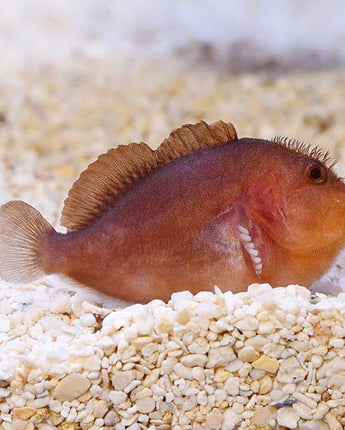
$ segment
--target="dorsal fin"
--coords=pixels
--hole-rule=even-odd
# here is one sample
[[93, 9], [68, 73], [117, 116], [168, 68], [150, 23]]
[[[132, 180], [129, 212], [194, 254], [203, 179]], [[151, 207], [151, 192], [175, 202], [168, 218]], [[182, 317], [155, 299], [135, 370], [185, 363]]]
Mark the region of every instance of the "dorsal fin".
[[69, 192], [64, 204], [61, 220], [61, 225], [65, 226], [68, 231], [77, 231], [89, 225], [104, 212], [112, 206], [116, 197], [124, 191], [130, 188], [133, 183], [139, 178], [144, 176], [157, 165], [155, 153], [151, 148], [144, 143], [134, 143], [127, 145], [121, 145], [99, 156], [97, 160], [89, 165], [80, 175]]
[[234, 126], [230, 123], [226, 123], [222, 121], [218, 121], [211, 124], [210, 125], [203, 121], [196, 124], [186, 124], [179, 128], [172, 131], [168, 138], [165, 139], [156, 151], [161, 163], [164, 164], [198, 150], [204, 148], [212, 146], [219, 146], [231, 141], [237, 140], [237, 134]]
[[121, 145], [114, 149], [110, 149], [107, 153], [100, 155], [96, 161], [90, 164], [75, 182], [65, 201], [61, 219], [61, 225], [65, 226], [68, 231], [77, 231], [88, 226], [103, 213], [113, 205], [114, 201], [118, 199], [140, 179], [156, 168], [201, 149], [212, 146], [218, 146], [237, 139], [236, 131], [232, 124], [218, 121], [210, 125], [202, 121], [196, 124], [187, 124], [173, 131], [168, 138], [164, 140], [156, 151], [151, 150], [145, 143]]

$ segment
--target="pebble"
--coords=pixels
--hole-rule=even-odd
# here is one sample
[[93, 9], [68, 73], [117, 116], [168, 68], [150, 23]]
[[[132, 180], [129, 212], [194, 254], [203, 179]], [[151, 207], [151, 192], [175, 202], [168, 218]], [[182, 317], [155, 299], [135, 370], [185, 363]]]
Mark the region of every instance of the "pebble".
[[113, 426], [120, 421], [120, 419], [118, 415], [113, 411], [109, 411], [104, 418], [104, 424], [107, 426]]
[[224, 387], [228, 394], [232, 396], [236, 396], [239, 394], [240, 384], [240, 378], [238, 377], [229, 377], [225, 383]]
[[238, 357], [241, 361], [246, 362], [251, 362], [255, 361], [258, 356], [258, 352], [252, 347], [254, 346], [244, 346], [238, 353]]
[[241, 423], [242, 419], [241, 414], [237, 413], [231, 408], [227, 408], [224, 412], [223, 417], [223, 429], [226, 430], [232, 430], [236, 428], [239, 423]]
[[68, 375], [59, 382], [54, 389], [52, 393], [53, 397], [59, 400], [65, 401], [66, 400], [70, 401], [75, 399], [83, 395], [89, 388], [91, 384], [89, 380], [83, 375], [77, 373], [73, 373]]
[[181, 358], [181, 363], [188, 367], [192, 367], [197, 366], [204, 367], [208, 360], [208, 359], [206, 355], [198, 354], [189, 354]]
[[208, 355], [208, 359], [206, 367], [209, 368], [215, 368], [221, 366], [226, 366], [236, 358], [235, 354], [231, 346], [221, 346], [217, 348], [211, 348], [209, 351]]
[[123, 372], [119, 372], [112, 376], [111, 381], [113, 386], [115, 390], [120, 391], [124, 389], [127, 386], [133, 381], [135, 377], [135, 373], [132, 371], [125, 371]]
[[109, 394], [109, 400], [114, 404], [112, 405], [117, 406], [123, 403], [127, 398], [127, 394], [121, 391], [110, 391]]
[[206, 419], [206, 424], [209, 429], [213, 430], [217, 430], [221, 428], [224, 420], [223, 415], [218, 409], [214, 409], [214, 410], [207, 414]]
[[94, 315], [90, 313], [84, 313], [80, 318], [80, 322], [86, 327], [93, 327], [97, 325], [97, 323], [96, 319]]
[[279, 363], [277, 359], [276, 358], [272, 358], [265, 355], [261, 355], [258, 359], [253, 362], [252, 365], [255, 369], [261, 369], [273, 374], [276, 373], [279, 367]]
[[12, 413], [14, 418], [17, 419], [24, 420], [26, 421], [38, 412], [37, 408], [27, 407], [22, 407], [18, 408], [13, 408]]
[[329, 429], [330, 430], [343, 430], [343, 427], [332, 412], [328, 412], [325, 416], [325, 420], [328, 425]]
[[136, 405], [139, 412], [144, 413], [149, 413], [153, 411], [155, 407], [155, 402], [152, 397], [145, 397], [140, 399], [139, 398], [136, 402]]
[[294, 410], [290, 407], [284, 407], [277, 410], [277, 423], [281, 426], [287, 427], [289, 429], [296, 429], [298, 424], [299, 418], [299, 417]]
[[263, 407], [255, 410], [254, 414], [252, 419], [253, 423], [259, 427], [263, 427], [269, 425], [269, 424], [273, 417], [271, 412], [269, 408], [267, 407]]
[[259, 326], [259, 322], [256, 318], [251, 316], [248, 316], [243, 319], [236, 322], [234, 324], [235, 327], [241, 330], [250, 331], [255, 331]]
[[272, 378], [268, 375], [266, 375], [260, 379], [259, 382], [259, 394], [266, 394], [270, 392], [272, 388], [273, 384]]

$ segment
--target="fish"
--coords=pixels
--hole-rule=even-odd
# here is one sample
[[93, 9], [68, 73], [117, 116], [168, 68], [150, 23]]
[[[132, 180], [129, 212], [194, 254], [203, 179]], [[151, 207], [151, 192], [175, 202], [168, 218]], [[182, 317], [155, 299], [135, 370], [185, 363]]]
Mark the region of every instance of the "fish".
[[223, 291], [241, 292], [254, 283], [269, 283], [274, 287], [295, 284], [309, 286], [328, 269], [345, 244], [345, 185], [335, 172], [328, 153], [299, 141], [279, 136], [269, 140], [245, 137], [239, 139], [233, 123], [220, 121], [209, 124], [203, 121], [194, 124], [186, 124], [175, 130], [154, 151], [144, 142], [120, 145], [99, 156], [76, 180], [65, 201], [60, 224], [66, 228], [66, 233], [57, 232], [36, 209], [23, 201], [11, 201], [0, 207], [0, 278], [11, 283], [29, 283], [50, 274], [59, 274], [76, 282], [122, 300], [145, 303], [155, 299], [168, 300], [175, 291], [188, 290], [194, 294], [202, 290], [213, 290], [215, 285]]

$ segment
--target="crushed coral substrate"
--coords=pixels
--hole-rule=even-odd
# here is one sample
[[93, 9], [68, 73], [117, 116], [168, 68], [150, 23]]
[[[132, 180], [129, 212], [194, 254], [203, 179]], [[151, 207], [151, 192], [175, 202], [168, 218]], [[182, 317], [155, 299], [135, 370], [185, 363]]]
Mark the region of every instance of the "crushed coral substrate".
[[305, 287], [293, 286], [273, 289], [267, 284], [254, 284], [244, 293], [201, 292], [194, 296], [187, 291], [174, 294], [168, 304], [156, 299], [146, 305], [135, 304], [118, 310], [106, 308], [115, 304], [106, 299], [97, 306], [93, 303], [98, 295], [79, 290], [38, 283], [23, 292], [20, 288], [1, 288], [0, 351], [0, 416], [3, 430], [104, 429], [129, 430], [208, 429], [267, 429], [286, 428], [341, 430], [345, 424], [345, 292], [333, 297], [318, 293], [313, 295]]

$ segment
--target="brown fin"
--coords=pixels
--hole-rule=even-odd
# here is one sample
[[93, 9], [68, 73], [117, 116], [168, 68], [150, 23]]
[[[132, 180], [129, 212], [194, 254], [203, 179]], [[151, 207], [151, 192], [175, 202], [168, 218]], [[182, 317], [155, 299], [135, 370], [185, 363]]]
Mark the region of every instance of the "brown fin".
[[112, 206], [114, 202], [124, 190], [128, 190], [137, 179], [144, 176], [157, 165], [155, 153], [151, 148], [144, 143], [137, 144], [133, 143], [128, 145], [121, 145], [114, 149], [110, 149], [107, 153], [100, 155], [96, 161], [90, 164], [86, 170], [81, 173], [80, 177], [76, 180], [65, 201], [61, 219], [61, 225], [65, 226], [69, 231], [77, 231], [88, 226], [103, 213]]
[[113, 205], [114, 201], [118, 199], [140, 179], [156, 168], [203, 148], [221, 145], [237, 139], [237, 133], [232, 124], [218, 121], [210, 125], [203, 121], [196, 124], [187, 124], [173, 131], [168, 138], [164, 140], [156, 151], [151, 150], [145, 143], [122, 145], [103, 154], [85, 170], [75, 182], [66, 199], [61, 219], [61, 225], [65, 226], [69, 231], [77, 231], [86, 227]]
[[207, 147], [215, 146], [219, 146], [232, 141], [237, 140], [237, 134], [233, 125], [219, 120], [211, 124], [210, 125], [203, 121], [196, 124], [187, 124], [171, 132], [168, 138], [164, 140], [160, 146], [156, 151], [161, 164], [165, 164], [171, 161], [184, 156], [188, 154]]
[[47, 235], [54, 232], [53, 228], [42, 216], [38, 211], [31, 206], [21, 201], [12, 201], [0, 207], [0, 277], [5, 281], [17, 283], [25, 283], [33, 281], [43, 277], [45, 273], [41, 265], [42, 257], [41, 259], [42, 241]]

